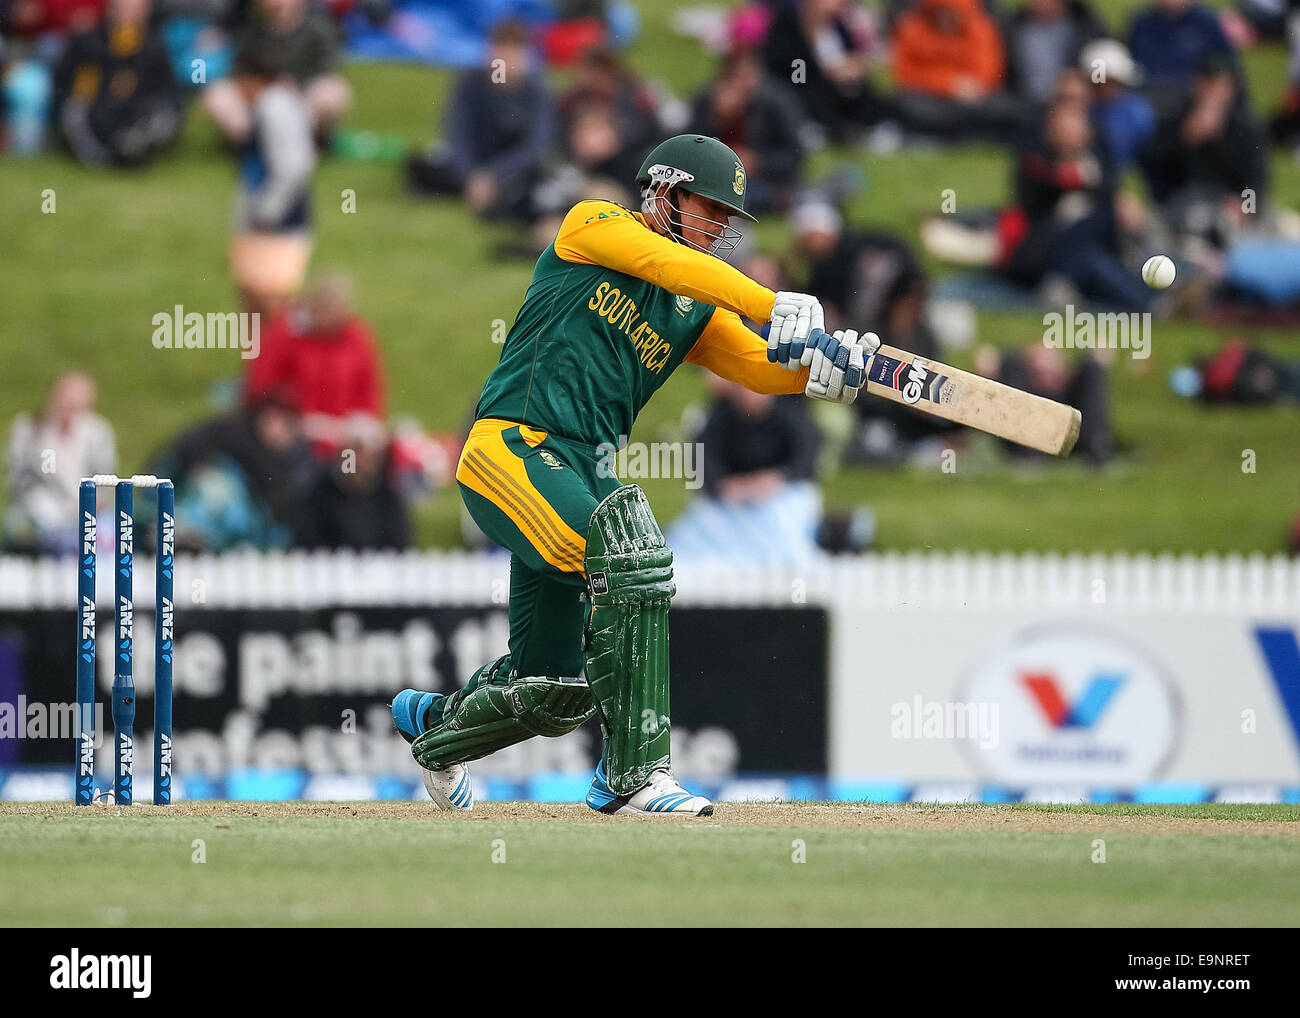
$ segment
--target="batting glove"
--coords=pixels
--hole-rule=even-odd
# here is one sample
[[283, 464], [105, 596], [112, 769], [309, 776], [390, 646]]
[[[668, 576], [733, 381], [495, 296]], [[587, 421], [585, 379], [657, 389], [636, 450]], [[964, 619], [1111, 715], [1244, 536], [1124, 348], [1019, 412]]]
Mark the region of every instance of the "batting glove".
[[811, 333], [824, 328], [824, 315], [819, 300], [812, 295], [790, 292], [778, 292], [776, 296], [768, 334], [768, 360], [781, 365], [788, 370], [796, 371], [808, 364], [806, 347]]
[[860, 335], [855, 330], [840, 330], [833, 334], [814, 332], [810, 338], [807, 350], [809, 371], [809, 379], [805, 388], [805, 396], [843, 404], [852, 404], [866, 381], [866, 362], [880, 346], [880, 339], [876, 334], [868, 332]]

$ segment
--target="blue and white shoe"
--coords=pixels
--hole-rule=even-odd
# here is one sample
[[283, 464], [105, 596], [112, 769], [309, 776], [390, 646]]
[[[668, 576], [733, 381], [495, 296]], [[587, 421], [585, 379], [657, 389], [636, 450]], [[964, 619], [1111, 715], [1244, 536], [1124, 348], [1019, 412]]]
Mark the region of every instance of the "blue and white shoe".
[[474, 804], [471, 775], [466, 764], [455, 764], [442, 770], [434, 771], [421, 768], [423, 784], [434, 803], [442, 809], [468, 811], [472, 809]]
[[[466, 764], [455, 764], [439, 771], [432, 771], [421, 767], [422, 781], [431, 799], [440, 809], [469, 811], [473, 806], [472, 780]], [[429, 708], [441, 694], [406, 689], [397, 694], [390, 705], [397, 731], [410, 744], [427, 729], [427, 716]]]
[[686, 792], [668, 769], [656, 770], [641, 789], [628, 795], [619, 795], [610, 788], [606, 779], [602, 761], [598, 766], [585, 801], [588, 806], [602, 813], [637, 815], [663, 815], [705, 817], [713, 815], [714, 805], [709, 799]]

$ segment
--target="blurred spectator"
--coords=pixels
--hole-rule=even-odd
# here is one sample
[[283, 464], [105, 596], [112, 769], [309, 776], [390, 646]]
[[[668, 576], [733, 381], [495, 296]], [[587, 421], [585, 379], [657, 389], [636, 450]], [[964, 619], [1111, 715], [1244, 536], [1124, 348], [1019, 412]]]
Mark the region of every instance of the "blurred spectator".
[[268, 396], [193, 426], [183, 432], [159, 458], [157, 472], [173, 477], [177, 490], [178, 543], [200, 550], [219, 551], [242, 545], [264, 548], [288, 548], [306, 509], [315, 472], [302, 440], [297, 412], [282, 398]]
[[4, 521], [5, 545], [33, 551], [70, 554], [75, 551], [78, 538], [78, 487], [81, 477], [116, 471], [117, 455], [114, 434], [109, 422], [95, 412], [96, 386], [91, 376], [73, 370], [54, 380], [43, 406], [34, 413], [20, 413], [14, 420], [9, 438], [7, 457], [7, 483], [10, 504]]
[[412, 535], [408, 509], [398, 490], [391, 442], [384, 425], [372, 419], [360, 419], [352, 422], [340, 437], [347, 447], [344, 454], [318, 473], [305, 509], [297, 521], [296, 542], [299, 546], [316, 548], [405, 549], [411, 546]]
[[1289, 55], [1287, 71], [1288, 83], [1280, 105], [1271, 123], [1271, 132], [1274, 140], [1281, 144], [1296, 146], [1300, 143], [1300, 2], [1289, 0], [1285, 6], [1285, 35], [1287, 40]]
[[1153, 5], [1138, 13], [1132, 21], [1129, 44], [1132, 55], [1142, 69], [1145, 93], [1154, 105], [1161, 120], [1178, 115], [1195, 76], [1213, 59], [1236, 75], [1236, 56], [1215, 12], [1192, 0], [1157, 0]]
[[894, 98], [900, 122], [909, 131], [943, 137], [982, 137], [1010, 141], [1018, 135], [1025, 104], [1004, 91], [1005, 51], [997, 24], [980, 7], [979, 0], [921, 0], [896, 19], [893, 38], [894, 75], [898, 90]]
[[880, 44], [871, 16], [854, 0], [797, 0], [778, 9], [765, 45], [764, 62], [773, 81], [789, 91], [808, 120], [818, 124], [831, 139], [839, 141], [887, 118], [889, 106], [877, 93], [870, 82], [870, 72]]
[[1135, 87], [1141, 81], [1136, 66], [1123, 43], [1112, 39], [1097, 39], [1086, 46], [1080, 55], [1080, 70], [1090, 85], [1090, 101], [1093, 122], [1107, 146], [1117, 170], [1123, 170], [1135, 163], [1155, 134], [1157, 123], [1154, 109], [1150, 103]]
[[553, 0], [547, 5], [555, 19], [541, 27], [540, 44], [547, 63], [554, 67], [566, 68], [578, 65], [589, 51], [615, 44], [626, 45], [636, 32], [636, 11], [631, 11], [631, 22], [621, 4], [609, 3], [604, 0]]
[[1276, 110], [1269, 121], [1270, 140], [1279, 145], [1290, 147], [1295, 157], [1300, 158], [1300, 81], [1293, 79], [1288, 85]]
[[[1192, 80], [1190, 93], [1183, 98], [1174, 117], [1162, 122], [1141, 163], [1153, 198], [1160, 204], [1171, 227], [1177, 235], [1198, 237], [1223, 247], [1252, 213], [1264, 204], [1270, 184], [1269, 150], [1265, 136], [1222, 55], [1211, 57]], [[1243, 192], [1249, 190], [1254, 199], [1246, 211]]]
[[252, 0], [155, 0], [156, 8], [163, 20], [162, 28], [174, 74], [184, 92], [198, 91], [231, 75], [234, 54], [231, 36], [247, 19]]
[[1235, 9], [1223, 9], [1220, 15], [1225, 32], [1238, 49], [1246, 49], [1264, 40], [1276, 40], [1285, 38], [1288, 9], [1293, 5], [1286, 0], [1236, 0]]
[[536, 215], [529, 228], [494, 244], [493, 252], [499, 258], [520, 257], [533, 262], [554, 239], [565, 214], [580, 201], [594, 199], [611, 201], [626, 207], [636, 207], [640, 204], [633, 191], [633, 181], [645, 152], [638, 154], [635, 162], [630, 162], [631, 151], [623, 149], [618, 124], [612, 111], [599, 106], [589, 106], [579, 110], [568, 120], [565, 135], [565, 161], [559, 165], [535, 188], [530, 197], [530, 212]]
[[[780, 261], [771, 256], [755, 252], [742, 256], [738, 261], [737, 266], [740, 271], [749, 278], [775, 292], [779, 292], [790, 289], [784, 269]], [[760, 332], [765, 323], [755, 322], [746, 318], [744, 320], [754, 332]]]
[[[1098, 357], [1085, 355], [1072, 367], [1060, 349], [1038, 342], [1027, 344], [1021, 351], [1002, 351], [986, 346], [976, 351], [975, 366], [978, 373], [1023, 390], [1070, 405], [1080, 410], [1082, 417], [1080, 434], [1073, 455], [1084, 458], [1095, 466], [1104, 466], [1115, 454], [1115, 441], [1110, 413], [1109, 378], [1107, 369]], [[1029, 460], [1045, 459], [1047, 455], [1007, 442], [1003, 445], [1013, 457]]]
[[251, 360], [244, 386], [245, 400], [251, 403], [278, 394], [302, 417], [302, 428], [318, 456], [332, 458], [346, 444], [345, 435], [361, 421], [379, 427], [386, 413], [384, 371], [379, 349], [368, 326], [354, 310], [351, 284], [344, 276], [323, 275], [301, 301], [274, 320], [264, 334], [260, 355]]
[[803, 560], [814, 551], [821, 506], [821, 494], [813, 479], [821, 436], [809, 418], [804, 399], [754, 393], [740, 385], [709, 375], [707, 381], [715, 397], [697, 441], [703, 457], [703, 492], [668, 529], [667, 538], [676, 556], [744, 559], [769, 565]]
[[102, 17], [106, 6], [106, 0], [4, 0], [0, 5], [0, 30], [8, 37], [32, 39], [42, 36], [75, 34], [90, 31]]
[[0, 151], [23, 155], [34, 155], [43, 149], [50, 114], [52, 75], [48, 61], [30, 52], [32, 45], [19, 38], [14, 20], [27, 8], [40, 5], [20, 5], [9, 0], [0, 0]]
[[828, 329], [849, 328], [878, 333], [886, 343], [905, 346], [918, 340], [927, 288], [925, 276], [910, 249], [900, 240], [886, 233], [844, 229], [841, 215], [831, 204], [814, 199], [797, 206], [793, 214], [795, 252], [809, 263], [807, 290], [818, 295], [826, 312]]
[[535, 210], [543, 218], [535, 224], [531, 240], [516, 239], [514, 246], [521, 253], [535, 258], [553, 239], [562, 217], [578, 201], [600, 197], [627, 206], [638, 204], [631, 186], [646, 152], [662, 138], [655, 94], [629, 71], [610, 50], [597, 48], [586, 51], [578, 65], [576, 82], [557, 100], [563, 161], [532, 194]]
[[236, 196], [235, 227], [229, 251], [232, 273], [245, 310], [269, 317], [277, 313], [301, 289], [312, 250], [310, 188], [317, 160], [307, 107], [291, 79], [277, 77], [273, 65], [257, 55], [242, 57], [233, 80], [251, 113], [251, 127], [238, 152], [240, 185]]
[[1154, 293], [1119, 260], [1116, 216], [1116, 175], [1103, 143], [1095, 138], [1084, 102], [1066, 99], [1049, 108], [1042, 124], [1018, 154], [1015, 184], [1017, 206], [1004, 212], [999, 223], [1002, 269], [1010, 278], [1027, 285], [1041, 286], [1047, 303], [1064, 304], [1081, 298], [1098, 301], [1125, 310], [1147, 311]]
[[624, 146], [619, 120], [612, 110], [596, 105], [578, 108], [565, 122], [564, 153], [568, 160], [567, 166], [570, 171], [576, 171], [580, 185], [569, 194], [563, 205], [566, 210], [578, 201], [591, 197], [594, 190], [616, 190], [625, 198], [619, 203], [628, 204], [633, 199], [629, 182], [633, 181], [646, 149], [635, 150]]
[[[288, 78], [296, 85], [308, 114], [311, 131], [323, 139], [353, 102], [350, 86], [338, 70], [338, 30], [328, 15], [306, 0], [259, 0], [255, 3], [236, 4], [237, 25], [234, 29], [235, 66], [263, 66], [271, 79]], [[204, 108], [228, 141], [237, 146], [243, 144], [255, 127], [256, 113], [246, 92], [235, 80], [225, 79], [209, 84], [201, 96]]]
[[[1071, 103], [1087, 106], [1092, 97], [1087, 80], [1083, 73], [1073, 68], [1064, 68], [1059, 74], [1052, 97], [1051, 105], [1059, 105]], [[1031, 123], [1031, 127], [1041, 126], [1042, 118], [1041, 111], [1039, 116]]]
[[[938, 344], [924, 317], [929, 282], [908, 245], [885, 233], [844, 229], [840, 213], [828, 203], [812, 200], [797, 207], [793, 215], [795, 252], [811, 265], [806, 290], [820, 295], [830, 329], [847, 328], [878, 333], [883, 342], [925, 357], [939, 357]], [[853, 405], [858, 424], [844, 456], [849, 463], [893, 463], [911, 458], [925, 440], [955, 430], [948, 422], [883, 400], [860, 399]]]
[[[599, 47], [585, 51], [579, 63], [574, 83], [558, 97], [557, 106], [566, 149], [571, 160], [584, 167], [589, 174], [627, 182], [634, 177], [645, 154], [662, 139], [663, 129], [658, 116], [658, 100], [654, 92], [627, 68], [613, 50]], [[582, 121], [609, 125], [610, 135], [598, 143], [590, 129], [584, 129]]]
[[1084, 46], [1091, 40], [1107, 34], [1100, 20], [1085, 0], [1026, 0], [1013, 16], [1007, 32], [1008, 69], [1008, 87], [1026, 101], [1033, 104], [1045, 104], [1051, 99], [1060, 70], [1075, 65]]
[[110, 0], [104, 23], [70, 39], [54, 74], [54, 100], [62, 135], [76, 159], [88, 165], [142, 164], [177, 136], [183, 121], [180, 97], [160, 31], [151, 16], [151, 0]]
[[461, 73], [448, 110], [445, 141], [407, 161], [408, 181], [416, 192], [430, 194], [460, 194], [482, 215], [532, 220], [536, 215], [531, 192], [540, 179], [543, 160], [552, 144], [555, 131], [555, 108], [540, 72], [533, 67], [526, 23], [508, 19], [493, 29], [488, 65]]
[[766, 78], [758, 56], [751, 50], [735, 50], [725, 59], [720, 77], [702, 91], [695, 100], [688, 132], [719, 138], [734, 150], [745, 167], [748, 184], [747, 208], [756, 213], [788, 208], [794, 188], [798, 183], [804, 160], [804, 149], [799, 133], [800, 111], [788, 92]]
[[1186, 88], [1208, 56], [1226, 57], [1235, 64], [1235, 55], [1215, 12], [1192, 0], [1157, 0], [1153, 5], [1142, 10], [1134, 17], [1130, 30], [1130, 48], [1133, 56], [1142, 67], [1146, 78], [1152, 83]]
[[1286, 360], [1272, 355], [1260, 347], [1247, 344], [1240, 336], [1234, 336], [1212, 355], [1174, 369], [1170, 376], [1170, 385], [1176, 394], [1188, 398], [1196, 397], [1208, 403], [1252, 406], [1282, 404], [1300, 404], [1300, 360]]

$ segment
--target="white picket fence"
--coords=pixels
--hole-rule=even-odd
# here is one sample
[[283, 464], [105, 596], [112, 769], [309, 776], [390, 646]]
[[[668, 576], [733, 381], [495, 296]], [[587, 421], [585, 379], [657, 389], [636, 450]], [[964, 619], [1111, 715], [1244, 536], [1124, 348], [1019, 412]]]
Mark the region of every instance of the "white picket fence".
[[[1300, 613], [1300, 559], [1277, 556], [898, 553], [819, 558], [797, 567], [774, 568], [698, 560], [677, 562], [678, 604], [714, 606], [765, 605], [818, 605], [845, 610], [984, 609], [1154, 611]], [[327, 606], [480, 606], [506, 603], [509, 562], [505, 555], [431, 552], [358, 553], [344, 552], [237, 553], [178, 557], [175, 584], [177, 607], [182, 613], [188, 604], [219, 608], [309, 608]], [[73, 559], [0, 557], [0, 611], [75, 606], [78, 563]], [[136, 560], [134, 600], [141, 611], [153, 605], [154, 564], [152, 554], [140, 553]], [[96, 588], [102, 608], [113, 605], [112, 558], [100, 555]]]

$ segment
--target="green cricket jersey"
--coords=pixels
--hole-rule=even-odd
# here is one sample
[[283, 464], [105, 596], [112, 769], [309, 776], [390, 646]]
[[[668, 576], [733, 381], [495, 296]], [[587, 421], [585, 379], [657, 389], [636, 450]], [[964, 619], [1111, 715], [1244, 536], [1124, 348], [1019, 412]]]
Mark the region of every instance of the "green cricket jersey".
[[766, 345], [740, 321], [739, 313], [761, 322], [770, 317], [774, 294], [716, 258], [669, 240], [646, 226], [642, 217], [608, 201], [581, 202], [567, 215], [555, 241], [540, 256], [523, 304], [505, 340], [500, 362], [487, 379], [475, 416], [519, 422], [592, 447], [628, 436], [638, 413], [683, 360], [692, 360], [762, 391], [802, 392], [807, 371], [789, 372], [766, 362]]

